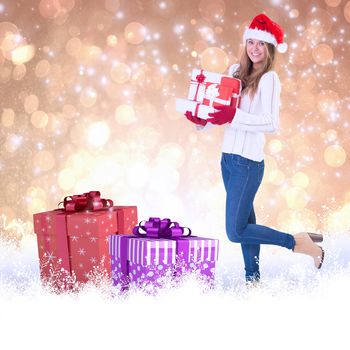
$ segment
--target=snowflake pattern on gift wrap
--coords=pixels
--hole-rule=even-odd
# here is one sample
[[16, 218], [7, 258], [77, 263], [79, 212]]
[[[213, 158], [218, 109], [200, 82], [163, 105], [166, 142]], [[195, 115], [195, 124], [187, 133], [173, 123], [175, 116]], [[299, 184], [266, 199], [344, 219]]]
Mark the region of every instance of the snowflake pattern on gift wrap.
[[90, 242], [92, 243], [96, 243], [97, 241], [97, 237], [90, 237]]
[[95, 257], [91, 257], [90, 260], [91, 263], [94, 264], [96, 263], [97, 259]]
[[79, 248], [78, 250], [78, 254], [81, 256], [85, 256], [86, 252], [87, 251], [83, 248]]
[[71, 236], [71, 241], [73, 242], [77, 242], [79, 238], [78, 236]]
[[84, 222], [85, 224], [89, 224], [91, 221], [91, 219], [89, 218], [84, 218]]
[[53, 253], [54, 252], [45, 252], [44, 255], [46, 254], [47, 259], [49, 262], [54, 260], [56, 257]]

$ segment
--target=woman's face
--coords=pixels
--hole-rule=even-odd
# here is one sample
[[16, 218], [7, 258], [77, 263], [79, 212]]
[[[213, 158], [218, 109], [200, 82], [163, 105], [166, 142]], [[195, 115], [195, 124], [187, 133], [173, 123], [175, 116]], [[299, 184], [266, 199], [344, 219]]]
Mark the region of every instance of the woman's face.
[[255, 65], [261, 63], [265, 60], [266, 56], [266, 52], [265, 43], [266, 42], [254, 39], [248, 39], [246, 42], [246, 49], [248, 56], [253, 63]]

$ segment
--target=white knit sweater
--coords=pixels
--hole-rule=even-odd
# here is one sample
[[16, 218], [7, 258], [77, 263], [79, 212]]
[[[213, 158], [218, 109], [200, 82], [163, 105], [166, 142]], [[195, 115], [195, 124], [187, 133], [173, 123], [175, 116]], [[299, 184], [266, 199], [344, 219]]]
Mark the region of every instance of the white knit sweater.
[[[265, 137], [264, 133], [273, 133], [277, 131], [279, 127], [279, 112], [281, 87], [279, 77], [275, 71], [269, 71], [262, 76], [259, 82], [258, 89], [252, 100], [248, 94], [244, 94], [241, 100], [240, 106], [237, 110], [232, 123], [226, 124], [222, 148], [222, 152], [237, 154], [249, 159], [260, 162], [264, 159], [264, 153]], [[230, 66], [228, 74], [232, 76], [239, 66], [238, 64]], [[204, 127], [196, 127], [200, 130], [206, 130], [211, 128], [214, 124], [209, 123]]]

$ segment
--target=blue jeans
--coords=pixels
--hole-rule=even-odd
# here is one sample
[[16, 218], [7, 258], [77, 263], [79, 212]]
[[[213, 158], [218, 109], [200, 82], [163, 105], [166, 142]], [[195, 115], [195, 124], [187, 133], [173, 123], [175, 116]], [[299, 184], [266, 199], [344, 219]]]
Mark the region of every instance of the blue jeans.
[[222, 153], [221, 165], [222, 175], [226, 192], [226, 230], [229, 240], [241, 244], [245, 267], [245, 275], [247, 281], [260, 280], [259, 262], [260, 244], [268, 244], [281, 246], [289, 249], [293, 249], [295, 245], [294, 237], [290, 234], [278, 231], [265, 226], [256, 224], [256, 220], [253, 203], [256, 193], [262, 181], [264, 170], [264, 159], [260, 162], [251, 160], [236, 154]]

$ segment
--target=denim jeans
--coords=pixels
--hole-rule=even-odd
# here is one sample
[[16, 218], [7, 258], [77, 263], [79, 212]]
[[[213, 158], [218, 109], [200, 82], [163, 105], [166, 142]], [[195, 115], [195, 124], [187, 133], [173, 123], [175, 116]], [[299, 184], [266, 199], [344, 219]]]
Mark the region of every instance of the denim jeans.
[[222, 175], [226, 192], [226, 232], [230, 241], [241, 244], [245, 268], [245, 276], [247, 281], [260, 280], [259, 262], [260, 244], [268, 244], [281, 246], [289, 249], [293, 249], [295, 245], [294, 237], [290, 234], [275, 230], [266, 226], [256, 224], [256, 220], [253, 203], [256, 193], [262, 181], [264, 170], [264, 159], [260, 162], [251, 160], [236, 154], [222, 153], [221, 165]]

